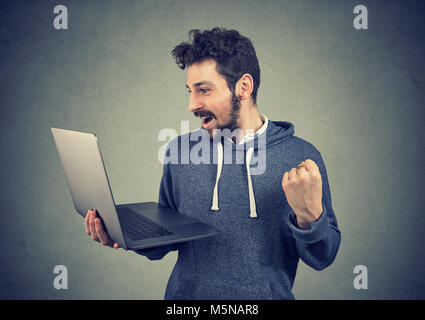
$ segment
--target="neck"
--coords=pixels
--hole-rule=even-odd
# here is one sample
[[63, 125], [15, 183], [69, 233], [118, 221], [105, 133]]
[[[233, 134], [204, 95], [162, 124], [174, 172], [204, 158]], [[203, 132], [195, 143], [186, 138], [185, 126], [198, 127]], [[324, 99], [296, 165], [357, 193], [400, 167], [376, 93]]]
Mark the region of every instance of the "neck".
[[246, 105], [241, 107], [239, 113], [239, 117], [237, 121], [237, 125], [240, 130], [240, 134], [236, 138], [236, 143], [238, 143], [242, 137], [246, 135], [247, 133], [251, 133], [255, 132], [261, 128], [263, 124], [263, 122], [258, 111], [257, 106], [253, 105]]

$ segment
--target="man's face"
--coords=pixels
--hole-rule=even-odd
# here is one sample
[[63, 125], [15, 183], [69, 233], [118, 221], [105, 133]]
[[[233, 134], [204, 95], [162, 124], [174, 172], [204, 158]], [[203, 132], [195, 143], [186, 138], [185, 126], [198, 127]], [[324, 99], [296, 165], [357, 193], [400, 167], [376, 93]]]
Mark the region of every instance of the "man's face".
[[188, 68], [188, 80], [186, 85], [189, 90], [190, 94], [189, 110], [194, 113], [195, 116], [200, 117], [203, 127], [212, 135], [212, 129], [223, 129], [227, 128], [231, 130], [237, 128], [237, 121], [239, 114], [240, 102], [234, 93], [232, 93], [228, 86], [225, 78], [216, 71], [216, 61], [209, 59], [199, 63], [195, 63]]

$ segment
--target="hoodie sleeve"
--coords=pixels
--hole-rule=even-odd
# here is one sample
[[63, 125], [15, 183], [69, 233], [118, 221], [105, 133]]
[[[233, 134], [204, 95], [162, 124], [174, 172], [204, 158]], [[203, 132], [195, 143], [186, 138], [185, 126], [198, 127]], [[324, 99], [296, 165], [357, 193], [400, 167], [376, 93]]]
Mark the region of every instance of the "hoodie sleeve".
[[[163, 206], [171, 208], [177, 211], [177, 207], [174, 200], [172, 186], [172, 179], [170, 171], [170, 164], [164, 162], [163, 169], [163, 173], [160, 185], [159, 196], [158, 203]], [[143, 249], [139, 250], [133, 250], [139, 254], [145, 256], [150, 260], [159, 260], [163, 258], [168, 252], [178, 250], [180, 243], [174, 243], [176, 244], [165, 245], [152, 248]]]
[[290, 229], [295, 240], [296, 249], [300, 258], [309, 266], [316, 270], [321, 270], [326, 268], [334, 261], [339, 248], [341, 237], [336, 218], [332, 207], [330, 190], [325, 166], [322, 157], [318, 151], [309, 157], [311, 160], [315, 161], [319, 168], [322, 179], [322, 203], [323, 211], [321, 216], [315, 221], [311, 223], [309, 229], [300, 229], [297, 223], [295, 214], [292, 209], [289, 211], [288, 220]]

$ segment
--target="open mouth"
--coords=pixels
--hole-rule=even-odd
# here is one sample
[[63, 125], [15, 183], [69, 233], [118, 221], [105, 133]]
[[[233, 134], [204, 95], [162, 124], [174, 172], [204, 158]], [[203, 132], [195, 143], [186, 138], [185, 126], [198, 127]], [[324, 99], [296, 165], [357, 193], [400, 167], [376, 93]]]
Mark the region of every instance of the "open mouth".
[[208, 117], [203, 117], [203, 125], [205, 125], [211, 121], [213, 119], [212, 116], [206, 116]]
[[214, 118], [212, 114], [209, 112], [205, 111], [201, 111], [199, 112], [195, 112], [195, 116], [200, 118], [202, 121], [203, 126], [206, 126]]

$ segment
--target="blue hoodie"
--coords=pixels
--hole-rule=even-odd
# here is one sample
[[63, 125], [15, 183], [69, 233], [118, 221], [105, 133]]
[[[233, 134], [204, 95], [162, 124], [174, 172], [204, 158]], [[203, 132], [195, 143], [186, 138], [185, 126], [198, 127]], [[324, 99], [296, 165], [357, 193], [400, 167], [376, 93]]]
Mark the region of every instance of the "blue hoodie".
[[[299, 259], [316, 270], [322, 270], [334, 262], [340, 243], [340, 233], [332, 206], [330, 190], [324, 163], [318, 150], [311, 144], [295, 136], [293, 124], [287, 122], [277, 122], [269, 121], [266, 131], [251, 140], [250, 146], [242, 151], [244, 163], [236, 162], [240, 145], [223, 146], [223, 140], [204, 139], [211, 152], [200, 147], [200, 143], [188, 136], [209, 137], [207, 131], [202, 128], [188, 134], [179, 136], [168, 144], [166, 157], [171, 155], [172, 151], [178, 150], [178, 160], [164, 164], [158, 204], [172, 208], [185, 215], [192, 217], [221, 231], [219, 235], [202, 239], [136, 251], [152, 260], [158, 260], [171, 251], [178, 250], [178, 258], [167, 285], [164, 299], [293, 299], [292, 288]], [[322, 178], [322, 200], [323, 212], [319, 219], [311, 223], [309, 229], [302, 230], [298, 227], [295, 214], [289, 205], [282, 187], [283, 174], [307, 159], [311, 159], [318, 165]], [[191, 151], [205, 156], [204, 163], [200, 164], [185, 161]], [[257, 159], [257, 170], [261, 159], [259, 152], [266, 152], [265, 165], [253, 176], [253, 159]], [[185, 142], [190, 148], [184, 148]]]

